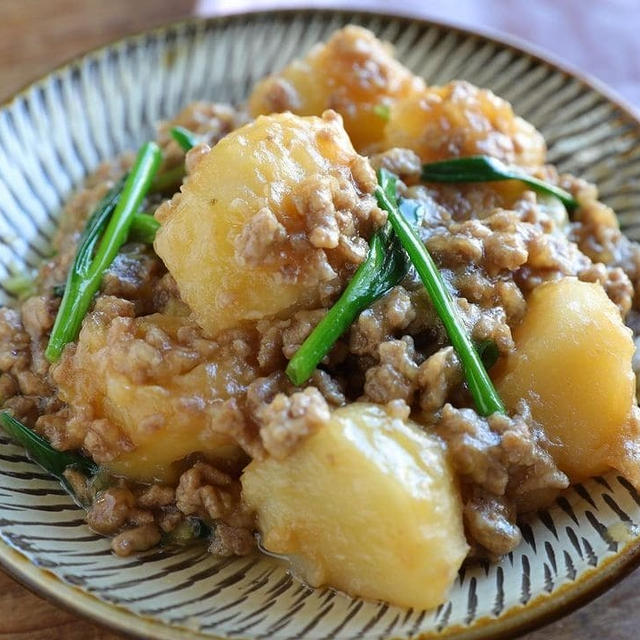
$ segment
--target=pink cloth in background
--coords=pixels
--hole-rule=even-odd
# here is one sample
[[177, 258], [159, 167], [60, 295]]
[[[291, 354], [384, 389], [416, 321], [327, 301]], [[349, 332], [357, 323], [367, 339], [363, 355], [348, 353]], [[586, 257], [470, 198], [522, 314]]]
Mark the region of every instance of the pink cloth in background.
[[318, 0], [305, 2], [297, 0], [197, 0], [196, 13], [202, 15], [278, 7], [343, 7], [353, 9], [372, 9], [443, 20], [466, 27], [496, 30], [518, 37], [546, 50], [584, 72], [594, 76], [616, 91], [638, 110], [640, 106], [640, 0], [404, 0], [400, 3], [383, 0]]

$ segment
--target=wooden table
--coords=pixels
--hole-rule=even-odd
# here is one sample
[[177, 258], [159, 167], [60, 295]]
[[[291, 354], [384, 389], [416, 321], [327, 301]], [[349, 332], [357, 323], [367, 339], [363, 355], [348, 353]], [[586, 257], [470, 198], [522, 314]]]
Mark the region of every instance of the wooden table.
[[[535, 3], [507, 3], [501, 0], [405, 0], [402, 8], [428, 15], [496, 27], [538, 41], [613, 84], [630, 100], [640, 104], [640, 42], [635, 33], [639, 19], [633, 20], [636, 0], [539, 0]], [[0, 0], [0, 101], [25, 84], [71, 56], [126, 34], [197, 12], [232, 9], [233, 0]], [[0, 640], [121, 640], [122, 636], [105, 631], [40, 599], [0, 572]], [[564, 640], [583, 639], [629, 640], [640, 637], [640, 572], [636, 572], [590, 605], [543, 629], [525, 636], [523, 640]], [[234, 3], [237, 5], [265, 5], [259, 0]], [[347, 6], [363, 5], [359, 0], [352, 0]], [[385, 0], [376, 0], [379, 6], [387, 7]]]

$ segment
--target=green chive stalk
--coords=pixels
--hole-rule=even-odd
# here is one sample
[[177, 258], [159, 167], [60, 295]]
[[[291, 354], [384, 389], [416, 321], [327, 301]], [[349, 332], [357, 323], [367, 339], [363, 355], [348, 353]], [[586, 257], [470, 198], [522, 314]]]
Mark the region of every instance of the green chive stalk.
[[129, 232], [129, 240], [149, 244], [153, 244], [157, 230], [159, 229], [160, 225], [152, 215], [145, 213], [138, 213], [133, 216]]
[[6, 410], [0, 412], [0, 426], [10, 437], [24, 447], [31, 458], [46, 471], [64, 482], [63, 472], [70, 467], [75, 468], [90, 476], [97, 472], [97, 466], [91, 459], [76, 453], [55, 450], [47, 440], [23, 424]]
[[[148, 142], [140, 149], [134, 165], [125, 179], [110, 191], [89, 220], [68, 276], [63, 296], [45, 354], [50, 363], [58, 360], [65, 345], [77, 338], [81, 324], [100, 285], [104, 271], [109, 267], [122, 245], [126, 241], [133, 218], [150, 188], [161, 161], [161, 153], [156, 143]], [[94, 255], [92, 255], [99, 239], [100, 243]]]
[[[349, 327], [361, 312], [399, 283], [406, 275], [410, 265], [405, 253], [388, 223], [373, 235], [366, 259], [359, 267], [340, 297], [303, 343], [288, 364], [286, 374], [295, 385], [301, 385], [310, 377], [317, 366], [339, 338]], [[418, 203], [406, 201], [404, 207], [405, 215], [415, 220]]]
[[505, 413], [505, 409], [482, 363], [481, 359], [463, 325], [454, 301], [449, 293], [438, 269], [414, 227], [403, 217], [398, 208], [395, 195], [395, 176], [382, 168], [378, 173], [379, 187], [375, 190], [379, 206], [387, 212], [389, 221], [422, 281], [435, 308], [460, 359], [468, 386], [480, 415], [488, 416], [496, 412]]
[[504, 180], [517, 180], [527, 185], [536, 192], [553, 196], [560, 200], [570, 213], [578, 207], [578, 203], [571, 194], [561, 188], [538, 179], [517, 168], [510, 167], [499, 160], [488, 156], [478, 155], [425, 164], [422, 166], [421, 179], [427, 182], [445, 182], [449, 183], [499, 181]]

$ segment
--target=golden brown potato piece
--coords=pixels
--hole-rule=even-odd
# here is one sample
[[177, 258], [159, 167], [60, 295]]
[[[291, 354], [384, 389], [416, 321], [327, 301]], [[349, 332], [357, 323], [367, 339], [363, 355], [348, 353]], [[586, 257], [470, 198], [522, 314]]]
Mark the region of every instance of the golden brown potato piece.
[[192, 309], [200, 325], [211, 335], [242, 322], [313, 306], [341, 288], [343, 280], [367, 254], [367, 238], [374, 224], [385, 220], [372, 195], [376, 185], [375, 175], [367, 160], [356, 154], [337, 114], [328, 111], [322, 118], [312, 117], [303, 118], [289, 114], [263, 116], [226, 136], [202, 157], [176, 197], [155, 213], [161, 224], [155, 240], [155, 249], [175, 279], [183, 299]]
[[530, 406], [533, 418], [541, 425], [550, 442], [549, 449], [559, 467], [575, 483], [613, 468], [624, 470], [627, 445], [635, 436], [631, 413], [635, 400], [635, 378], [631, 365], [634, 348], [630, 330], [624, 326], [617, 308], [609, 299], [600, 285], [581, 282], [573, 277], [542, 284], [531, 293], [525, 318], [514, 332], [516, 351], [497, 371], [497, 387], [508, 408], [513, 409], [520, 398], [524, 398]]
[[465, 81], [456, 81], [441, 87], [430, 87], [419, 93], [393, 103], [390, 112], [390, 118], [385, 130], [384, 148], [398, 147], [411, 149], [417, 153], [423, 162], [431, 162], [454, 157], [483, 154], [498, 158], [508, 163], [531, 167], [539, 166], [545, 162], [546, 149], [543, 137], [532, 125], [514, 114], [511, 105], [488, 90], [478, 88]]
[[424, 88], [424, 82], [394, 59], [391, 46], [380, 41], [368, 30], [355, 26], [349, 26], [336, 32], [327, 43], [315, 46], [304, 59], [294, 61], [280, 73], [265, 79], [256, 86], [249, 100], [249, 108], [252, 115], [289, 111], [302, 115], [319, 115], [326, 109], [334, 109], [343, 116], [346, 129], [356, 149], [363, 150], [383, 137], [387, 109], [396, 99], [408, 96]]
[[460, 497], [441, 442], [411, 423], [389, 416], [381, 406], [363, 403], [355, 403], [334, 411], [329, 423], [307, 439], [285, 460], [252, 461], [242, 476], [243, 496], [248, 505], [256, 511], [263, 544], [268, 551], [287, 555], [295, 571], [312, 586], [330, 585], [357, 596], [384, 600], [403, 607], [431, 608], [443, 602], [468, 549], [463, 530]]
[[233, 466], [243, 458], [242, 452], [226, 431], [231, 430], [237, 417], [232, 406], [223, 402], [242, 392], [256, 375], [252, 356], [245, 355], [256, 345], [249, 345], [244, 353], [231, 341], [215, 343], [202, 339], [196, 326], [185, 318], [156, 314], [139, 318], [122, 317], [111, 320], [98, 311], [86, 319], [75, 351], [66, 350], [55, 374], [62, 399], [70, 404], [75, 417], [90, 423], [85, 444], [97, 460], [113, 473], [142, 481], [172, 481], [180, 468], [173, 464], [191, 453], [201, 452], [206, 458]]

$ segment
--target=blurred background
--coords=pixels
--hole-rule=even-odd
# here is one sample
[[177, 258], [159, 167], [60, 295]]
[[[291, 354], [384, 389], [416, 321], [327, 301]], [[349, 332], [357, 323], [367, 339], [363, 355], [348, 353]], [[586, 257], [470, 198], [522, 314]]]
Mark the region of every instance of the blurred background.
[[[522, 39], [555, 55], [581, 71], [589, 73], [615, 90], [640, 112], [640, 0], [407, 0], [392, 2], [385, 0], [104, 0], [0, 0], [0, 103], [8, 98], [13, 92], [79, 53], [133, 33], [180, 18], [237, 12], [245, 9], [302, 6], [374, 9], [442, 20], [475, 29], [497, 31]], [[103, 630], [39, 599], [0, 572], [0, 640], [124, 640], [119, 636]], [[527, 635], [522, 640], [575, 640], [579, 638], [605, 638], [609, 640], [630, 640], [637, 637], [640, 624], [640, 575], [638, 571], [595, 602], [546, 628]]]
[[400, 3], [385, 0], [166, 0], [0, 0], [0, 101], [25, 84], [76, 54], [130, 33], [186, 16], [228, 13], [253, 8], [309, 6], [320, 7], [345, 6], [351, 8], [376, 9], [444, 20], [464, 26], [501, 31], [539, 46], [603, 81], [640, 110], [640, 0], [404, 0]]

